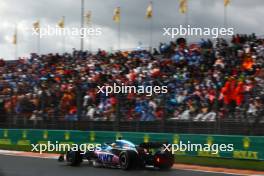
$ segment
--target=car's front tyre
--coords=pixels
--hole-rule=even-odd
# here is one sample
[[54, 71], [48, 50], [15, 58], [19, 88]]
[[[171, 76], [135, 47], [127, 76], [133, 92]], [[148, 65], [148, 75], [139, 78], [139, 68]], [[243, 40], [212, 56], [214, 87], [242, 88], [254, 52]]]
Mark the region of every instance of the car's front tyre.
[[66, 156], [66, 160], [69, 165], [72, 166], [78, 166], [80, 165], [82, 161], [82, 157], [79, 151], [70, 151], [68, 152], [67, 152]]

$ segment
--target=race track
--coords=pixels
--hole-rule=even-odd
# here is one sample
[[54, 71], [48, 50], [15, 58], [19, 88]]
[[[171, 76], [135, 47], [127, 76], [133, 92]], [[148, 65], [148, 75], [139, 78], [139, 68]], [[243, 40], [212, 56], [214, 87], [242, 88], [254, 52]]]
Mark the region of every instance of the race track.
[[161, 171], [155, 170], [151, 168], [144, 170], [124, 171], [119, 169], [101, 168], [95, 168], [88, 166], [85, 162], [79, 167], [74, 167], [68, 166], [64, 163], [60, 163], [53, 159], [36, 158], [28, 157], [14, 156], [0, 155], [0, 176], [82, 176], [86, 175], [93, 176], [149, 176], [230, 176], [233, 174], [228, 174], [214, 173], [194, 171], [184, 170], [179, 170], [175, 169], [168, 171]]

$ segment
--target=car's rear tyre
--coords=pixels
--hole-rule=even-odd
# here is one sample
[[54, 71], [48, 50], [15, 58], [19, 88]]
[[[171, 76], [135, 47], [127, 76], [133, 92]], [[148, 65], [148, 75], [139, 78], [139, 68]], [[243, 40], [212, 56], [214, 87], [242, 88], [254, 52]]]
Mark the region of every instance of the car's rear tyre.
[[72, 166], [78, 166], [80, 165], [82, 161], [82, 157], [79, 151], [70, 151], [68, 152], [67, 152], [66, 156], [66, 160], [69, 165]]
[[172, 154], [171, 153], [158, 151], [154, 156], [154, 167], [156, 167], [163, 170], [167, 170], [171, 168], [173, 166], [174, 162], [174, 158]]
[[126, 170], [128, 170], [136, 168], [138, 160], [138, 156], [136, 152], [134, 151], [123, 151], [125, 152], [121, 152], [119, 156], [119, 161], [121, 169]]

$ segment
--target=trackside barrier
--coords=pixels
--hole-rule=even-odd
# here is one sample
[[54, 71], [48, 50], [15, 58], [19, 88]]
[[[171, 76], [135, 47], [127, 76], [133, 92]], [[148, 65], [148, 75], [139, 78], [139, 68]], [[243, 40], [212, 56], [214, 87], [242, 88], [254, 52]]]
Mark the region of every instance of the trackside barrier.
[[75, 131], [59, 130], [41, 130], [19, 129], [0, 129], [0, 149], [31, 150], [32, 148], [31, 144], [35, 144], [46, 143], [49, 141], [52, 143], [56, 143], [57, 140], [60, 143], [78, 144], [89, 143], [99, 143], [110, 142], [121, 137], [137, 144], [144, 142], [157, 141], [163, 142], [167, 142], [173, 144], [178, 144], [181, 142], [185, 144], [189, 141], [193, 144], [207, 144], [211, 145], [216, 144], [233, 144], [234, 148], [234, 151], [222, 151], [216, 154], [210, 151], [194, 151], [176, 152], [176, 155], [199, 156], [221, 158], [246, 159], [251, 160], [264, 160], [264, 136], [246, 136], [224, 135], [210, 135], [188, 134], [157, 133], [121, 132], [99, 131], [81, 131], [73, 130]]

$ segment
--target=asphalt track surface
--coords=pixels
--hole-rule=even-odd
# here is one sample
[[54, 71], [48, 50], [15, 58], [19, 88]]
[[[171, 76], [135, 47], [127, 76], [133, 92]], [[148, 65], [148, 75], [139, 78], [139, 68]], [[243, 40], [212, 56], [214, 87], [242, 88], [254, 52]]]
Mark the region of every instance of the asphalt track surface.
[[18, 156], [20, 157], [12, 156], [0, 155], [0, 176], [85, 176], [83, 175], [91, 176], [232, 176], [231, 174], [211, 173], [195, 171], [183, 170], [179, 170], [175, 169], [168, 171], [162, 171], [156, 170], [152, 168], [147, 168], [146, 170], [142, 170], [124, 171], [119, 169], [103, 168], [96, 168], [89, 166], [84, 162], [80, 167], [74, 167], [68, 166], [64, 163], [60, 163], [54, 159], [34, 158], [28, 157], [24, 157]]

